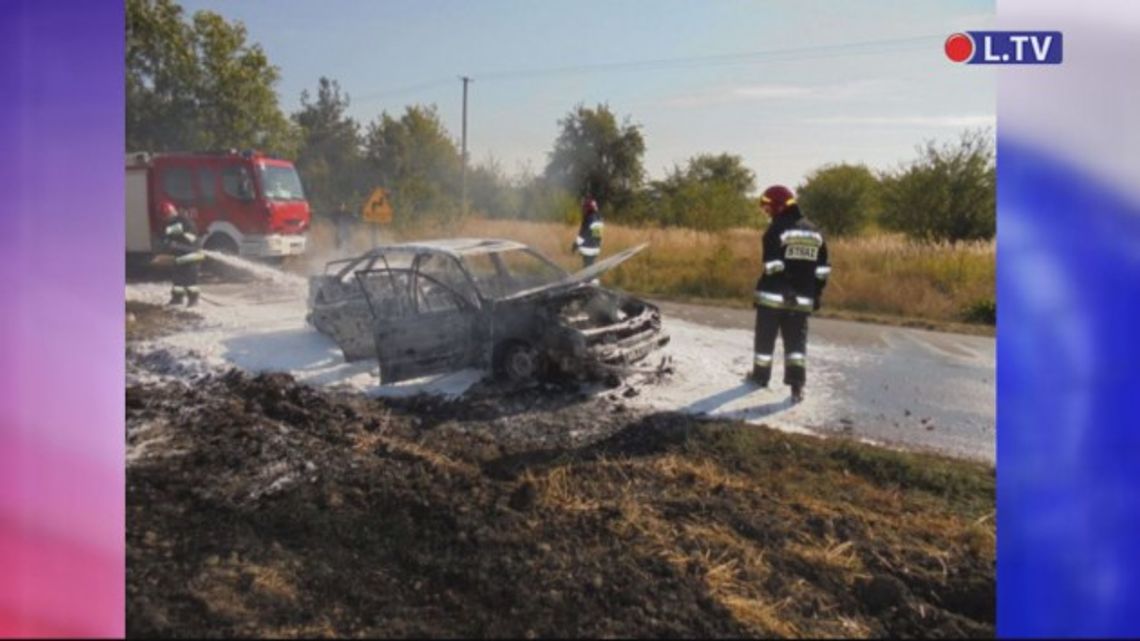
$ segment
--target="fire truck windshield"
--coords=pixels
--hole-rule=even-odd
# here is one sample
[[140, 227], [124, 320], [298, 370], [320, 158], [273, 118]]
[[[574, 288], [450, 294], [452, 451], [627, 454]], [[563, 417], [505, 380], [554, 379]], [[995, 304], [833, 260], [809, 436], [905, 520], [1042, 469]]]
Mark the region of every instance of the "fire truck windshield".
[[261, 164], [258, 170], [263, 192], [268, 200], [275, 201], [291, 201], [304, 200], [305, 198], [301, 182], [294, 168]]

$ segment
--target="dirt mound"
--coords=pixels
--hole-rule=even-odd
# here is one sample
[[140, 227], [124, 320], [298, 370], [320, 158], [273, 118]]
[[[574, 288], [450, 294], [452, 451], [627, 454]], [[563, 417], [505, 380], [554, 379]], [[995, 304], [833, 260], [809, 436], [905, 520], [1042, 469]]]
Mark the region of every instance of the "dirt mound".
[[132, 386], [127, 389], [128, 495], [128, 634], [132, 636], [720, 636], [821, 635], [993, 636], [994, 613], [993, 522], [993, 470], [929, 457], [899, 454], [671, 414], [643, 414], [568, 391], [535, 389], [498, 397], [490, 390], [459, 402], [423, 398], [381, 401], [298, 386], [288, 375], [251, 376], [234, 371], [188, 387], [178, 383]]

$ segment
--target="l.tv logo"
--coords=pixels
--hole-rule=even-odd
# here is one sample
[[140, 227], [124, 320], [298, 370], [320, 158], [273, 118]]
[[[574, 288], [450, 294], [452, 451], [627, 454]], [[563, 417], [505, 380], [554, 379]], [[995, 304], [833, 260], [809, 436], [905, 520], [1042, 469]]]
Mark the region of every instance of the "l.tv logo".
[[956, 33], [949, 36], [945, 42], [944, 49], [947, 57], [954, 62], [970, 64], [1061, 64], [1063, 54], [1063, 39], [1060, 31], [1027, 31], [1023, 32], [1001, 31], [969, 31], [964, 33]]

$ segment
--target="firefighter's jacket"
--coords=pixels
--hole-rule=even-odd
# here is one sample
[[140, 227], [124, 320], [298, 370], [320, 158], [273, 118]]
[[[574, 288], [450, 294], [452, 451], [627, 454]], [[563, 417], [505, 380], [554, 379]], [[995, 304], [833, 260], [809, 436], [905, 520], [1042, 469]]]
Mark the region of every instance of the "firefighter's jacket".
[[831, 270], [825, 241], [817, 227], [803, 216], [797, 205], [793, 205], [775, 217], [763, 236], [763, 273], [756, 284], [755, 303], [760, 306], [806, 312], [817, 309]]
[[575, 243], [577, 251], [584, 256], [596, 256], [600, 255], [604, 224], [601, 215], [597, 212], [590, 212], [584, 216]]
[[190, 219], [183, 215], [179, 215], [168, 221], [164, 229], [162, 240], [163, 248], [175, 256], [175, 265], [181, 265], [199, 263], [205, 259], [205, 254], [200, 250], [196, 227]]

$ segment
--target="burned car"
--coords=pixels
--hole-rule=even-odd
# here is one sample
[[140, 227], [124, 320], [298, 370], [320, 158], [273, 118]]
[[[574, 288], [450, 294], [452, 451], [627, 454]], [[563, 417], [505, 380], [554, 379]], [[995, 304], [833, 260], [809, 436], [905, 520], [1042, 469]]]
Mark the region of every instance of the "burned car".
[[494, 239], [450, 239], [379, 246], [360, 256], [328, 263], [323, 274], [310, 277], [308, 323], [337, 342], [347, 360], [378, 358], [382, 384], [474, 366], [491, 368], [497, 374], [513, 381], [527, 380], [558, 371], [575, 374], [615, 370], [639, 361], [668, 343], [658, 308], [646, 301], [596, 285], [598, 276], [643, 250], [645, 244], [622, 252], [571, 275], [538, 252], [518, 242]]

